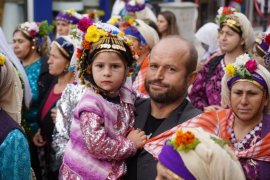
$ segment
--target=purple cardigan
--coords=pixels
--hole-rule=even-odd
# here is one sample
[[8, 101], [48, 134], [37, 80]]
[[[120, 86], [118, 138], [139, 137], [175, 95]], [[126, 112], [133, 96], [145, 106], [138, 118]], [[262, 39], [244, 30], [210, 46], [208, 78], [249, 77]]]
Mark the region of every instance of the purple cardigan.
[[[76, 176], [81, 179], [106, 179], [115, 169], [115, 163], [117, 170], [118, 164], [124, 164], [124, 159], [136, 153], [136, 149], [135, 144], [125, 138], [126, 133], [121, 135], [118, 125], [122, 120], [118, 108], [114, 108], [100, 95], [95, 93], [91, 90], [88, 90], [84, 95], [73, 112], [74, 120], [71, 125], [70, 134], [70, 139], [65, 150], [63, 162], [61, 169], [60, 175], [63, 179]], [[124, 116], [128, 116], [129, 121], [126, 125], [125, 129], [128, 129], [134, 125], [134, 107], [131, 93], [127, 88], [122, 88], [120, 92], [120, 102], [126, 106], [127, 111]], [[101, 134], [89, 134], [88, 138], [83, 131], [88, 129], [83, 125], [94, 123], [99, 123], [98, 127], [103, 129]], [[89, 118], [83, 118], [85, 112], [96, 115], [92, 116], [98, 118], [98, 120]], [[96, 137], [103, 137], [102, 142], [96, 142]], [[95, 132], [94, 128], [91, 133], [101, 133], [99, 132]], [[91, 138], [94, 138], [93, 142], [89, 142]], [[65, 175], [71, 173], [71, 176]], [[108, 149], [110, 149], [110, 153], [108, 153]], [[85, 121], [89, 121], [86, 124]], [[89, 128], [91, 128], [90, 124]]]

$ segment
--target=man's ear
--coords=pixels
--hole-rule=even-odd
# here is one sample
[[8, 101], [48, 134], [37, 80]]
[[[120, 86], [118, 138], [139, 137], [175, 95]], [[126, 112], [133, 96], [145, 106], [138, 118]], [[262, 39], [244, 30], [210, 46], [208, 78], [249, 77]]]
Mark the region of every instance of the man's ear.
[[198, 71], [194, 71], [188, 75], [187, 78], [188, 86], [192, 85], [196, 78], [198, 73], [196, 72]]

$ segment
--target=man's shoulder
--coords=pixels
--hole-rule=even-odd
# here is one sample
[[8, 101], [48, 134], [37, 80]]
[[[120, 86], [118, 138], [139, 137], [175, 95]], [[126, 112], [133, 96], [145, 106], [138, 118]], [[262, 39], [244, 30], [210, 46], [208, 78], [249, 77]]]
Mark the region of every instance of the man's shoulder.
[[146, 104], [146, 103], [150, 103], [150, 98], [136, 98], [135, 103], [135, 107], [138, 108]]

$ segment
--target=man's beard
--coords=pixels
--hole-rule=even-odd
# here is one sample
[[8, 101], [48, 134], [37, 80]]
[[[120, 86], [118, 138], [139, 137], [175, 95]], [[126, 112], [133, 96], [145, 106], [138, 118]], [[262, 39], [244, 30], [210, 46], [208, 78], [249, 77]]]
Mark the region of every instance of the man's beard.
[[[187, 83], [185, 83], [183, 87], [181, 89], [177, 89], [174, 87], [166, 83], [162, 83], [158, 80], [147, 80], [146, 78], [145, 82], [145, 86], [146, 90], [148, 93], [151, 99], [155, 102], [164, 104], [168, 104], [173, 103], [177, 101], [181, 98], [185, 96], [186, 96], [187, 92]], [[161, 84], [168, 89], [164, 92], [160, 93], [155, 93], [151, 92], [150, 88], [150, 84], [153, 83], [157, 83]]]

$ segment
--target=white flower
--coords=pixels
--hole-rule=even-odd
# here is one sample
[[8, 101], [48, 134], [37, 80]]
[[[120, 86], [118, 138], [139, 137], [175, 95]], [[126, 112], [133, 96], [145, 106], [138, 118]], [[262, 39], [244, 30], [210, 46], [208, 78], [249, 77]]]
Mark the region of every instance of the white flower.
[[237, 57], [235, 62], [234, 65], [235, 68], [240, 68], [240, 67], [245, 65], [247, 61], [251, 59], [249, 55], [245, 53], [246, 54], [243, 54]]
[[223, 12], [223, 7], [220, 7], [218, 10], [218, 14], [221, 15]]

